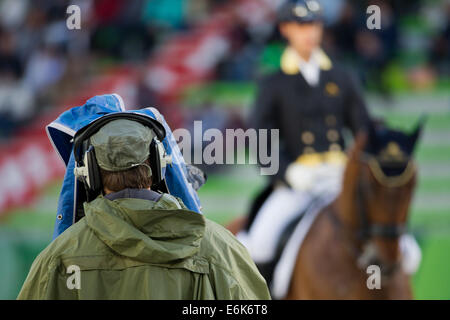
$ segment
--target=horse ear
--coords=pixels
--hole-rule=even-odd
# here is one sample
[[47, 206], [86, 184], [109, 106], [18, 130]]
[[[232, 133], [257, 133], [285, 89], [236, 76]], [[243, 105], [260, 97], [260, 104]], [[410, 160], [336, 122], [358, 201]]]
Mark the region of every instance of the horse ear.
[[411, 150], [411, 151], [414, 150], [414, 149], [419, 138], [423, 129], [425, 123], [428, 117], [428, 115], [424, 114], [422, 114], [413, 132], [409, 135], [409, 139]]

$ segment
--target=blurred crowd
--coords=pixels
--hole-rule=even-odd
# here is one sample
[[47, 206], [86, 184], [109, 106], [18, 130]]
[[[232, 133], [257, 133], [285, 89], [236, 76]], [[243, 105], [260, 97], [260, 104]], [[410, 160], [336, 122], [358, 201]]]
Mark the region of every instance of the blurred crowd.
[[[413, 70], [417, 67], [423, 68], [437, 77], [450, 75], [450, 1], [444, 0], [433, 1], [415, 0], [404, 1], [370, 0], [321, 0], [324, 11], [326, 29], [323, 46], [330, 56], [347, 65], [360, 75], [361, 80], [366, 86], [370, 84], [377, 90], [385, 93], [390, 89], [385, 87], [382, 77], [394, 61], [400, 61], [400, 67]], [[269, 38], [260, 43], [260, 38], [254, 37], [246, 30], [237, 26], [236, 37], [237, 48], [229, 58], [226, 65], [221, 67], [222, 72], [221, 77], [233, 80], [252, 80], [255, 74], [255, 63], [261, 63], [261, 56], [271, 56], [270, 51], [268, 55], [263, 54], [270, 49], [270, 44], [284, 43], [280, 35], [275, 28]], [[369, 30], [366, 23], [369, 16], [366, 12], [368, 5], [376, 5], [380, 7], [381, 17], [381, 30], [374, 29]]]
[[[354, 63], [364, 83], [371, 82], [383, 93], [389, 93], [389, 84], [382, 79], [383, 75], [396, 59], [402, 61], [402, 68], [414, 70], [410, 73], [425, 77], [428, 73], [431, 77], [450, 76], [450, 2], [446, 0], [431, 2], [417, 0], [403, 1], [377, 1], [368, 2], [380, 6], [381, 16], [381, 30], [370, 30], [366, 28], [366, 17], [357, 14], [365, 11], [360, 1], [348, 2], [343, 8], [341, 15], [336, 24], [330, 27], [330, 32], [326, 41], [329, 51], [333, 53], [341, 60]], [[418, 86], [423, 85], [420, 78], [411, 80]]]
[[[137, 63], [148, 57], [156, 46], [172, 34], [189, 28], [208, 13], [211, 7], [222, 1], [146, 0], [127, 1], [123, 0], [32, 0], [0, 0], [0, 137], [6, 137], [12, 134], [14, 129], [32, 119], [36, 113], [51, 107], [57, 99], [75, 89], [77, 82], [87, 82], [90, 76], [100, 72], [113, 64], [130, 62]], [[78, 30], [67, 30], [66, 19], [70, 16], [66, 11], [70, 4], [78, 5], [81, 10], [82, 29]]]
[[[79, 84], [87, 81], [91, 76], [107, 70], [109, 66], [126, 63], [137, 65], [150, 57], [155, 50], [175, 33], [188, 32], [195, 25], [208, 17], [211, 12], [230, 0], [75, 0], [69, 1], [33, 0], [0, 0], [0, 139], [11, 136], [17, 128], [23, 126], [37, 114], [53, 106], [57, 100], [75, 90]], [[413, 0], [407, 1], [391, 1], [321, 0], [325, 10], [327, 33], [323, 45], [331, 56], [338, 58], [357, 71], [366, 85], [374, 84], [375, 89], [383, 93], [390, 92], [389, 83], [382, 80], [396, 59], [409, 64], [401, 67], [411, 68], [410, 76], [419, 84], [450, 74], [450, 1], [433, 1]], [[253, 81], [261, 71], [261, 65], [276, 63], [279, 56], [269, 54], [283, 42], [275, 28], [262, 28], [258, 30], [245, 24], [237, 24], [233, 33], [232, 47], [216, 68], [216, 79], [220, 81]], [[367, 30], [365, 9], [368, 4], [380, 5], [382, 16], [382, 30]], [[82, 13], [82, 30], [69, 31], [66, 25], [67, 7], [72, 4], [79, 5]], [[142, 82], [139, 92], [142, 100], [152, 101], [157, 99], [156, 94]]]

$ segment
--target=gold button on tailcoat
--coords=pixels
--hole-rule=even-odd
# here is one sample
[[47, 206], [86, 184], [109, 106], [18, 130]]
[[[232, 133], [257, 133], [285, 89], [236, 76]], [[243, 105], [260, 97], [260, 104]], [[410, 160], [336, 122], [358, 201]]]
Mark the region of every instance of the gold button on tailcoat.
[[304, 131], [306, 132], [303, 132], [301, 137], [304, 144], [309, 144], [307, 145], [313, 144], [315, 139], [314, 134], [309, 131]]
[[327, 131], [327, 139], [331, 142], [335, 142], [339, 140], [339, 135], [338, 131], [334, 129], [331, 129]]
[[332, 143], [329, 148], [330, 151], [341, 151], [342, 149], [342, 148], [339, 144], [335, 143]]

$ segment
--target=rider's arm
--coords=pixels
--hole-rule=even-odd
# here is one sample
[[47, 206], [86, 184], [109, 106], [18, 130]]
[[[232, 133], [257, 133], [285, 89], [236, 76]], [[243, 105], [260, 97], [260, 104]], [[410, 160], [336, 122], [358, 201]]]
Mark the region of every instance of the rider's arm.
[[[256, 98], [254, 105], [249, 117], [248, 126], [257, 130], [262, 129], [280, 129], [280, 137], [279, 168], [278, 173], [271, 177], [271, 181], [280, 180], [286, 182], [284, 176], [286, 169], [290, 162], [286, 152], [283, 148], [283, 137], [279, 117], [280, 110], [277, 95], [279, 90], [277, 87], [277, 83], [273, 75], [265, 78], [260, 81]], [[267, 150], [271, 151], [270, 139], [268, 139]], [[263, 166], [260, 162], [258, 156], [258, 165]], [[267, 136], [270, 137], [270, 132]], [[259, 141], [258, 143], [258, 149], [259, 147]]]

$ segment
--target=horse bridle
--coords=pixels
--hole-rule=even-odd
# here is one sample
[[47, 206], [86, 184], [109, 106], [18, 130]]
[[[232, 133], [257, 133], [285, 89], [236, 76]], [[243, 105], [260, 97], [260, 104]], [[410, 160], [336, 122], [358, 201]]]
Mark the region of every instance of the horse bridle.
[[[382, 275], [387, 276], [391, 275], [400, 266], [399, 262], [388, 264], [384, 263], [379, 257], [378, 251], [376, 246], [373, 242], [374, 237], [389, 239], [396, 239], [406, 232], [406, 223], [396, 224], [388, 224], [374, 223], [370, 221], [364, 204], [366, 197], [373, 191], [367, 178], [361, 178], [357, 190], [358, 193], [356, 198], [357, 204], [357, 213], [359, 220], [359, 224], [356, 234], [357, 239], [363, 244], [363, 248], [351, 248], [357, 260], [358, 266], [362, 269], [366, 269], [370, 264], [379, 265]], [[379, 184], [390, 188], [403, 186], [411, 180], [416, 170], [416, 166], [413, 160], [408, 157], [406, 167], [400, 175], [392, 176], [388, 176], [383, 172], [377, 159], [373, 155], [363, 154], [360, 159], [361, 162], [368, 164], [370, 170]], [[334, 221], [342, 225], [337, 216], [331, 214]]]
[[[392, 239], [398, 238], [400, 236], [406, 231], [406, 223], [398, 224], [383, 224], [371, 223], [368, 218], [366, 210], [364, 210], [364, 199], [372, 192], [372, 190], [367, 179], [360, 179], [357, 198], [358, 211], [358, 215], [360, 223], [359, 235], [359, 239], [363, 241], [373, 237], [378, 237]], [[416, 168], [414, 161], [410, 158], [407, 159], [406, 166], [400, 175], [391, 176], [387, 176], [382, 170], [378, 160], [372, 155], [363, 154], [359, 161], [368, 164], [370, 171], [380, 185], [389, 188], [400, 187], [408, 183], [414, 175]]]
[[[373, 191], [369, 183], [368, 179], [363, 177], [359, 182], [359, 187], [357, 190], [357, 209], [359, 221], [359, 225], [357, 237], [365, 246], [362, 253], [358, 256], [358, 263], [360, 267], [365, 268], [371, 264], [375, 264], [379, 265], [383, 275], [388, 276], [394, 272], [399, 266], [399, 261], [387, 264], [382, 261], [379, 257], [377, 247], [372, 241], [374, 237], [388, 239], [392, 240], [397, 239], [403, 235], [407, 229], [406, 223], [383, 224], [370, 222], [365, 207], [364, 202], [368, 195]], [[389, 188], [400, 187], [405, 185], [413, 178], [416, 168], [414, 161], [410, 158], [405, 159], [406, 165], [405, 169], [398, 175], [391, 176], [387, 176], [383, 171], [378, 160], [374, 156], [363, 153], [359, 160], [367, 164], [376, 181], [382, 186]]]

